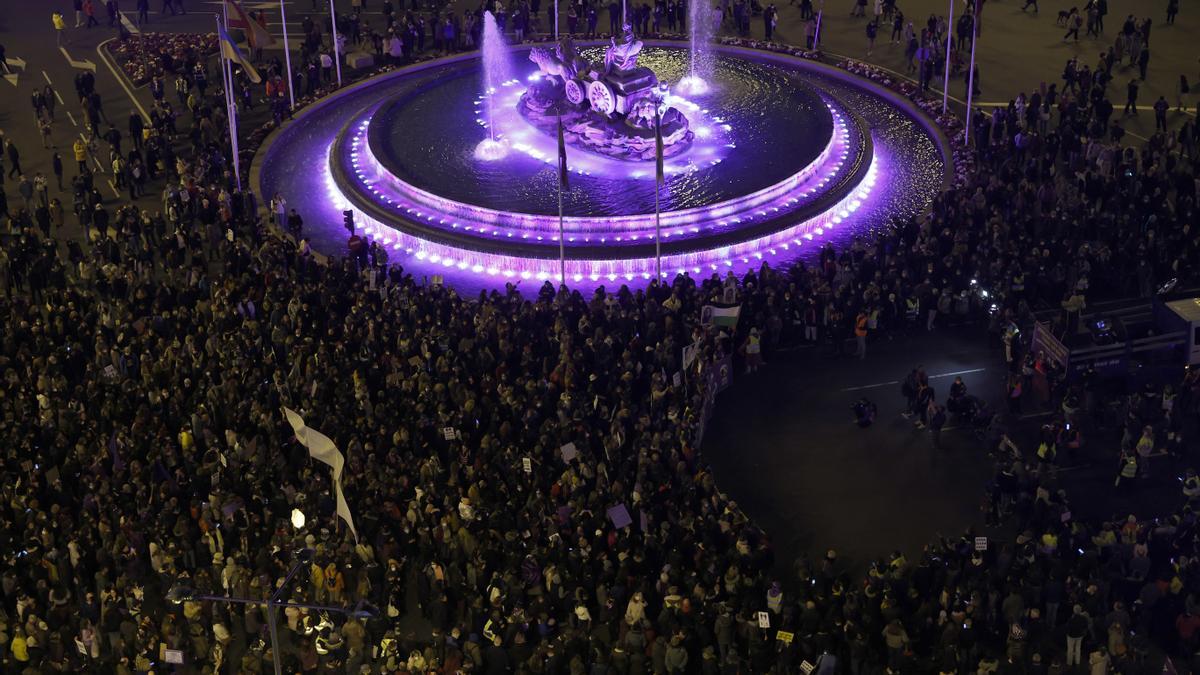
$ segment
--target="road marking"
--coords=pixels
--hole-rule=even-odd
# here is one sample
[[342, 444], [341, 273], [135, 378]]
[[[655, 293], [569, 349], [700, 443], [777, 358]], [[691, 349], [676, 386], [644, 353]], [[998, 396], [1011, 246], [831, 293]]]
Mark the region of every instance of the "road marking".
[[78, 125], [71, 112], [67, 111], [68, 116], [70, 120], [73, 125], [74, 126], [78, 127]]
[[42, 72], [43, 76], [47, 83], [48, 84], [52, 85], [52, 83], [51, 79], [45, 70], [40, 71]]
[[132, 22], [128, 18], [125, 12], [120, 12], [121, 23], [126, 29], [126, 30], [132, 34], [137, 35], [141, 33], [140, 29]]
[[144, 120], [149, 120], [150, 117], [127, 83], [124, 74], [117, 69], [103, 50], [105, 45], [116, 38], [109, 38], [98, 45], [96, 49], [100, 59], [110, 71], [142, 115]]
[[929, 376], [929, 379], [933, 379], [968, 374], [985, 371], [987, 368], [978, 368], [959, 371]]
[[[857, 391], [899, 384], [901, 381], [889, 381], [843, 389], [844, 392]], [[986, 367], [973, 369], [965, 370], [928, 376], [928, 379], [934, 379], [974, 373], [986, 371]]]
[[88, 70], [96, 73], [96, 64], [87, 59], [79, 60], [73, 59], [65, 47], [60, 47], [61, 52], [73, 68]]
[[115, 196], [119, 198], [121, 194], [115, 185], [114, 181], [110, 178], [107, 182], [113, 191]]
[[13, 85], [18, 87], [19, 75], [16, 73], [8, 73], [3, 75], [3, 78]]
[[96, 166], [98, 171], [101, 173], [105, 173], [105, 170], [103, 165], [94, 157], [93, 156], [93, 160]]
[[6, 57], [5, 62], [8, 66], [12, 66], [20, 68], [24, 70], [26, 67], [26, 61], [20, 58], [16, 57]]

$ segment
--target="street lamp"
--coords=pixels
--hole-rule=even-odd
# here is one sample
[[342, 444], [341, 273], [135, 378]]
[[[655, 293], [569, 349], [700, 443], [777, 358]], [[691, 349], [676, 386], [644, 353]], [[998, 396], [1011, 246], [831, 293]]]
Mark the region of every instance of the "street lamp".
[[295, 529], [300, 530], [305, 526], [306, 518], [304, 512], [297, 508], [294, 508], [291, 513], [291, 522]]
[[[298, 550], [294, 555], [295, 562], [284, 580], [268, 599], [260, 600], [230, 596], [199, 594], [191, 587], [179, 584], [172, 586], [165, 595], [167, 600], [176, 605], [191, 601], [209, 601], [253, 605], [265, 605], [267, 609], [273, 666], [276, 675], [283, 675], [278, 650], [277, 621], [277, 609], [289, 607], [342, 614], [355, 619], [367, 620], [378, 615], [378, 609], [365, 600], [359, 600], [355, 605], [347, 607], [338, 607], [283, 601], [281, 597], [296, 573], [301, 569], [310, 565], [314, 558], [315, 550], [308, 548]], [[292, 522], [299, 528], [304, 525], [305, 516], [298, 508], [292, 511]]]

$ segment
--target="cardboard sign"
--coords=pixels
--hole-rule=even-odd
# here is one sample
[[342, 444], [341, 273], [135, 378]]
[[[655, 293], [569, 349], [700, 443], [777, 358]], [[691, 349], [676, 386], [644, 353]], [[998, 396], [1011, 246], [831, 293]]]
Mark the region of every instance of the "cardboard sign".
[[52, 484], [60, 480], [60, 473], [58, 467], [53, 467], [47, 471], [45, 475], [48, 482]]
[[532, 465], [531, 458], [525, 456], [522, 460], [523, 469], [526, 474], [530, 474], [532, 471]]
[[607, 514], [614, 527], [621, 529], [632, 525], [632, 518], [624, 504], [619, 504], [616, 506], [612, 507], [607, 510]]
[[760, 628], [770, 628], [770, 617], [767, 611], [758, 611], [757, 614], [758, 624]]
[[979, 552], [986, 551], [988, 547], [988, 537], [975, 537], [974, 544], [974, 550]]
[[790, 645], [794, 638], [794, 633], [780, 630], [777, 633], [776, 639]]
[[165, 662], [173, 664], [184, 664], [184, 658], [182, 650], [166, 649], [165, 652]]
[[805, 660], [801, 662], [800, 669], [803, 675], [809, 675], [814, 671], [815, 665]]
[[578, 452], [576, 446], [570, 442], [560, 447], [561, 456], [564, 462], [569, 463], [578, 456]]
[[444, 439], [448, 441], [453, 440], [457, 437], [457, 431], [452, 427], [443, 427], [442, 432]]
[[113, 380], [117, 378], [117, 371], [114, 366], [110, 364], [104, 368], [103, 373], [107, 379]]

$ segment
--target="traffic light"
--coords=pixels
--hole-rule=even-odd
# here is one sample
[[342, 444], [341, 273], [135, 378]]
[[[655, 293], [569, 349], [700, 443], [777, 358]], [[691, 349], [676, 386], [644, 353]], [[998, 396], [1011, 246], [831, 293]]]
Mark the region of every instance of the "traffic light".
[[352, 236], [354, 233], [354, 214], [353, 210], [344, 210], [343, 213], [344, 218], [343, 222], [345, 227]]

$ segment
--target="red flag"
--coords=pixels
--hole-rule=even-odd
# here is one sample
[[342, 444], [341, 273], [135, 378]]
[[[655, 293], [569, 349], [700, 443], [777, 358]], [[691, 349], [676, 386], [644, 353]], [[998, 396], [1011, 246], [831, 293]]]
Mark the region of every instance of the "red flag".
[[226, 4], [229, 27], [244, 30], [249, 46], [253, 49], [263, 48], [274, 44], [275, 40], [266, 28], [246, 12], [236, 0], [224, 0]]
[[557, 135], [558, 151], [560, 186], [563, 190], [569, 189], [568, 180], [568, 169], [565, 142], [561, 114], [557, 119]]

